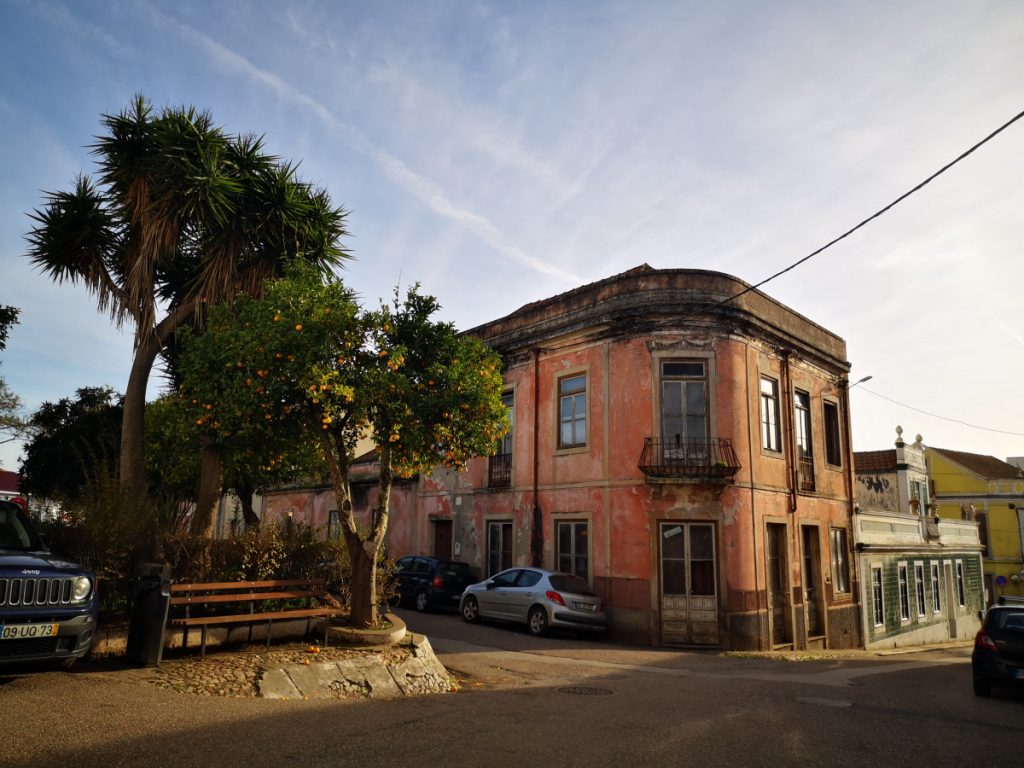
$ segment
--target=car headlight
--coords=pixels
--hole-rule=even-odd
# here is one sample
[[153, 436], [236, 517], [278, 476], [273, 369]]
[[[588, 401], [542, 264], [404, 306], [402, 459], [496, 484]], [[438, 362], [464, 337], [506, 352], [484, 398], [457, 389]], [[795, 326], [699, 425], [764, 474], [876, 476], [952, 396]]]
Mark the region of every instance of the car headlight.
[[92, 588], [92, 582], [90, 578], [83, 576], [79, 576], [74, 580], [73, 585], [72, 599], [77, 602], [85, 600], [90, 595]]

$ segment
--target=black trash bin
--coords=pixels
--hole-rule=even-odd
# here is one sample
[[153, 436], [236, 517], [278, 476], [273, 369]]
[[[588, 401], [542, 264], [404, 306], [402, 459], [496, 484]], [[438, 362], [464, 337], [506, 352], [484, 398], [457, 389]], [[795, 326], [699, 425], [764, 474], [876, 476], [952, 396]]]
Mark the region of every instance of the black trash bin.
[[162, 655], [169, 602], [169, 589], [171, 569], [168, 565], [145, 563], [140, 566], [135, 585], [126, 650], [126, 656], [129, 662], [142, 666], [154, 666], [159, 664]]

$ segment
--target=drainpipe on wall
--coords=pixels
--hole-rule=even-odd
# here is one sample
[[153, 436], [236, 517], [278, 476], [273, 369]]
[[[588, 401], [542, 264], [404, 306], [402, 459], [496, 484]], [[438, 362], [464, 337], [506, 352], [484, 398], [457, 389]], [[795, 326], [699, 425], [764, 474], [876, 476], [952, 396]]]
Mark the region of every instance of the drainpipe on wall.
[[[750, 426], [754, 423], [751, 418], [751, 402], [749, 360], [750, 348], [747, 344], [746, 366], [748, 442], [751, 506], [750, 511], [751, 515], [752, 535], [751, 543], [752, 549], [755, 580], [755, 614], [757, 627], [758, 649], [763, 648], [763, 636], [761, 614], [761, 606], [760, 573], [758, 563], [757, 525], [756, 512], [756, 498], [754, 472], [754, 455], [753, 448], [754, 440], [750, 439]], [[760, 393], [760, 378], [758, 390]]]
[[543, 536], [542, 527], [542, 515], [539, 500], [539, 398], [540, 392], [539, 369], [539, 360], [542, 349], [538, 347], [533, 350], [534, 356], [534, 389], [533, 460], [533, 504], [530, 540], [531, 566], [540, 567], [542, 563]]
[[790, 512], [795, 513], [797, 506], [797, 495], [798, 481], [796, 461], [794, 456], [795, 448], [795, 436], [793, 408], [794, 404], [790, 365], [790, 351], [786, 350], [782, 352], [782, 363], [781, 367], [783, 383], [783, 396], [782, 419], [784, 432], [783, 443], [787, 476], [789, 484]]
[[[859, 590], [862, 583], [862, 572], [861, 553], [856, 545], [855, 532], [855, 523], [856, 507], [855, 498], [854, 459], [852, 447], [852, 420], [849, 405], [849, 380], [844, 376], [840, 381], [840, 398], [844, 416], [846, 435], [845, 445], [847, 456], [845, 479], [848, 501], [848, 518], [847, 525], [848, 557], [851, 550], [855, 553], [855, 566], [850, 577], [856, 581], [848, 586], [856, 604], [860, 603], [856, 614], [861, 618], [856, 629], [861, 633], [857, 646], [867, 648], [866, 616], [862, 614], [866, 603], [859, 599]], [[833, 581], [833, 595], [835, 586]]]

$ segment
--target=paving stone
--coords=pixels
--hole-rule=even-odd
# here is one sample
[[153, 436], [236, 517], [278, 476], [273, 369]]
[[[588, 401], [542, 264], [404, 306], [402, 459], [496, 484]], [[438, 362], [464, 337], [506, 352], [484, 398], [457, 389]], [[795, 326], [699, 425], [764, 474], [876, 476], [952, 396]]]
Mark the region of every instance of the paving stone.
[[282, 699], [301, 699], [302, 695], [283, 668], [266, 670], [259, 685], [260, 695], [265, 698]]

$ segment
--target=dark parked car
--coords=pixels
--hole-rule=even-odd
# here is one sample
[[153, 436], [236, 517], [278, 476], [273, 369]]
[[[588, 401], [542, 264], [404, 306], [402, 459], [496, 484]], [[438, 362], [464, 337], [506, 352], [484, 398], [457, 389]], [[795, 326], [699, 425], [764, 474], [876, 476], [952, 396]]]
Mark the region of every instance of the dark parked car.
[[399, 600], [413, 604], [419, 612], [444, 607], [456, 608], [466, 586], [473, 582], [473, 575], [470, 566], [466, 563], [425, 556], [407, 556], [396, 561], [396, 575], [399, 585]]
[[0, 499], [0, 664], [42, 661], [58, 661], [68, 666], [87, 653], [96, 627], [97, 605], [96, 579], [92, 572], [55, 556], [49, 551], [34, 528], [28, 516], [18, 504]]
[[500, 572], [491, 578], [468, 587], [462, 597], [459, 611], [468, 623], [484, 618], [524, 623], [532, 634], [541, 635], [550, 627], [604, 631], [607, 623], [601, 600], [591, 589], [588, 583], [578, 576], [535, 568], [513, 568]]
[[989, 696], [993, 687], [1016, 688], [1024, 690], [1024, 603], [1007, 603], [993, 606], [984, 614], [982, 626], [976, 636], [972, 657], [973, 689], [977, 696]]

